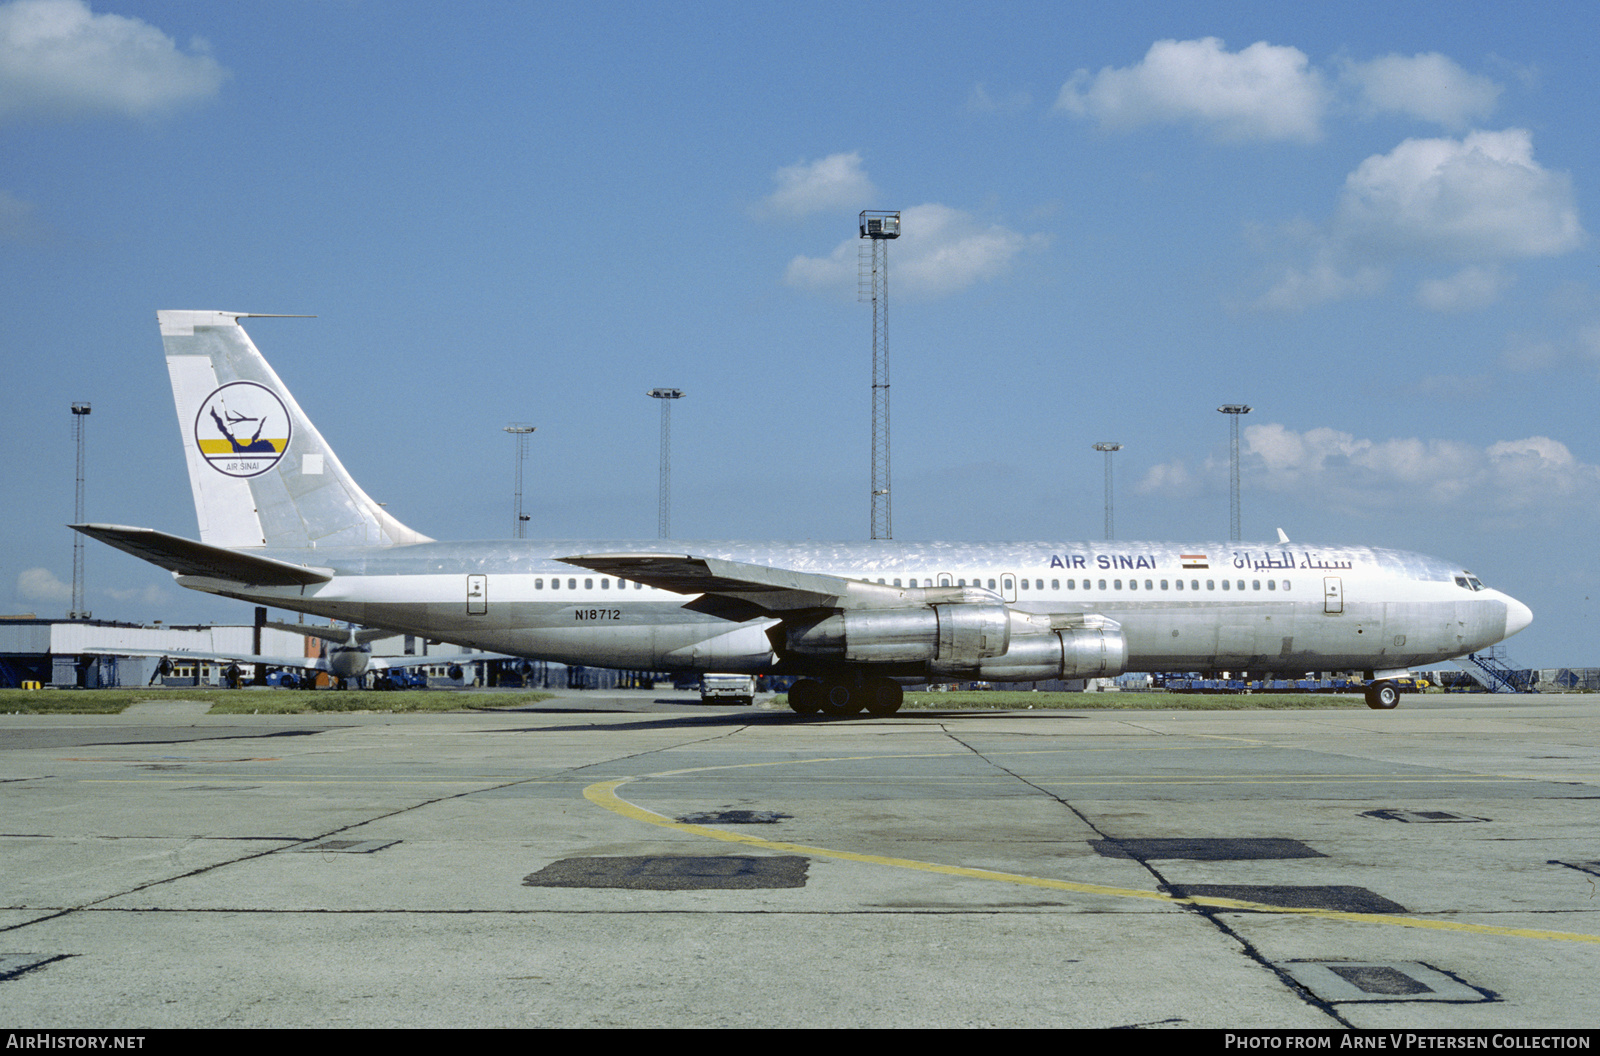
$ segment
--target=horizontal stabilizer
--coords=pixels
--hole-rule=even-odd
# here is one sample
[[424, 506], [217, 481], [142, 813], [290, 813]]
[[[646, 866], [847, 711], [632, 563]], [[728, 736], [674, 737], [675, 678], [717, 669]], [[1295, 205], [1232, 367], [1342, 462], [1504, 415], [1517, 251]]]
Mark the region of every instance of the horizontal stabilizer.
[[295, 634], [299, 634], [341, 644], [350, 644], [353, 630], [355, 637], [355, 645], [366, 645], [381, 639], [399, 636], [403, 633], [381, 628], [353, 628], [349, 626], [264, 621], [261, 626]]
[[279, 656], [243, 653], [230, 653], [184, 649], [147, 649], [117, 646], [80, 650], [84, 655], [161, 658], [176, 661], [204, 661], [222, 664], [226, 663], [255, 664], [271, 667], [310, 670], [323, 670], [327, 668], [318, 658], [301, 656]]
[[430, 666], [447, 666], [460, 665], [481, 661], [509, 660], [517, 659], [509, 654], [490, 652], [468, 652], [464, 653], [407, 655], [391, 656], [374, 656], [370, 658], [371, 666], [377, 670], [399, 670]]
[[179, 575], [206, 577], [260, 586], [302, 586], [328, 582], [334, 576], [330, 570], [298, 565], [210, 545], [150, 529], [104, 524], [80, 524], [70, 526], [82, 533]]
[[[286, 656], [194, 650], [178, 648], [161, 650], [116, 646], [75, 650], [82, 655], [163, 658], [171, 660], [195, 660], [222, 663], [257, 664], [270, 667], [320, 671], [329, 671], [327, 657]], [[431, 655], [366, 656], [367, 667], [374, 671], [398, 670], [433, 665], [458, 665], [472, 662], [516, 659], [508, 654], [487, 652], [469, 652]]]

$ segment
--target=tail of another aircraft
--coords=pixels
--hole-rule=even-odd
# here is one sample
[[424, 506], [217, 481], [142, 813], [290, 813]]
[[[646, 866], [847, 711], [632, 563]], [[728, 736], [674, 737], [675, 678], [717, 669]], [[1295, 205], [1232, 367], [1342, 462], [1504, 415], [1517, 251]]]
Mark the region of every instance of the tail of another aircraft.
[[358, 487], [238, 322], [249, 313], [164, 310], [158, 315], [203, 543], [230, 548], [255, 547], [384, 546], [429, 541], [390, 516]]

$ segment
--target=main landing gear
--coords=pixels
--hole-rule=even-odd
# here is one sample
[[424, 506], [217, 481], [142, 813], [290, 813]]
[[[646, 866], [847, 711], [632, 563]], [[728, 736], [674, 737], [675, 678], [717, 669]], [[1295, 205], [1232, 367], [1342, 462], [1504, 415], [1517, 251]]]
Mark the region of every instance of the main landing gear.
[[892, 715], [900, 709], [903, 699], [903, 690], [899, 684], [888, 678], [870, 677], [854, 681], [831, 679], [825, 681], [802, 679], [789, 688], [788, 699], [790, 708], [798, 714], [821, 714], [827, 716], [847, 716], [864, 710], [874, 716]]
[[1396, 708], [1400, 699], [1400, 690], [1394, 682], [1381, 680], [1370, 683], [1365, 690], [1365, 700], [1369, 708], [1377, 710], [1390, 710]]

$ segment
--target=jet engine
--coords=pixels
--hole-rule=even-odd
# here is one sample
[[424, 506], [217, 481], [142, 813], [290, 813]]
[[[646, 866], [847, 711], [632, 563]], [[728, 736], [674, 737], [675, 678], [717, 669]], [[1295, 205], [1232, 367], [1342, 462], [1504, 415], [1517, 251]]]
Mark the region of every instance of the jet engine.
[[786, 652], [816, 660], [870, 664], [924, 664], [929, 677], [1010, 681], [1034, 681], [1058, 678], [1103, 677], [1121, 673], [1127, 660], [1127, 643], [1117, 622], [1094, 616], [1072, 616], [1068, 625], [1055, 626], [1063, 618], [1019, 612], [999, 602], [975, 601], [899, 609], [848, 609], [785, 624]]
[[1078, 617], [1071, 625], [1056, 627], [1051, 616], [1021, 613], [1011, 610], [1010, 647], [1003, 656], [982, 659], [975, 664], [954, 663], [938, 660], [929, 664], [929, 675], [950, 678], [1002, 681], [1038, 681], [1060, 678], [1089, 678], [1115, 676], [1123, 671], [1127, 660], [1127, 643], [1120, 626], [1114, 621], [1094, 616]]
[[1010, 644], [1011, 625], [1008, 608], [1001, 602], [969, 602], [900, 609], [847, 609], [802, 621], [790, 622], [785, 629], [789, 652], [814, 659], [868, 663], [898, 663], [932, 661], [970, 664], [1005, 655]]

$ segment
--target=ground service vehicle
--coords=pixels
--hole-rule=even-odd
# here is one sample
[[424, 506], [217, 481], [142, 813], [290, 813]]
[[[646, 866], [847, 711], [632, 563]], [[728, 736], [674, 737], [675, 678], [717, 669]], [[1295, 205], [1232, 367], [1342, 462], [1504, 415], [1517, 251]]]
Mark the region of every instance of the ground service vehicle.
[[701, 680], [701, 701], [706, 704], [723, 703], [732, 703], [750, 706], [753, 702], [755, 689], [755, 678], [751, 675], [722, 673], [706, 673]]

